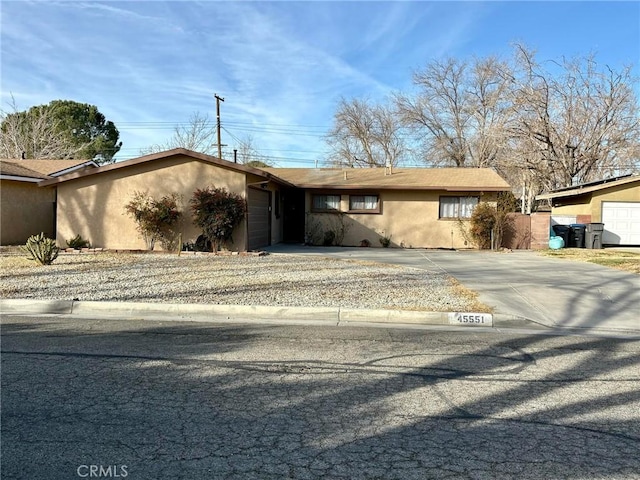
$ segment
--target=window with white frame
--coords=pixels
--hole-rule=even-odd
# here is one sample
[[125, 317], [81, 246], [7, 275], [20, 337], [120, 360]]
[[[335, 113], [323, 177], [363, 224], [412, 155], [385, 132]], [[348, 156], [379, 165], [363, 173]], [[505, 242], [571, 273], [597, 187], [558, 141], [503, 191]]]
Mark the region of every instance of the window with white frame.
[[442, 196], [440, 199], [439, 218], [443, 219], [470, 218], [475, 207], [479, 202], [479, 197], [469, 196], [464, 197], [458, 196]]
[[379, 199], [378, 195], [349, 195], [349, 211], [371, 212], [371, 213], [380, 211], [379, 203]]
[[340, 211], [340, 203], [341, 199], [340, 195], [332, 195], [321, 194], [317, 195], [312, 195], [312, 211]]

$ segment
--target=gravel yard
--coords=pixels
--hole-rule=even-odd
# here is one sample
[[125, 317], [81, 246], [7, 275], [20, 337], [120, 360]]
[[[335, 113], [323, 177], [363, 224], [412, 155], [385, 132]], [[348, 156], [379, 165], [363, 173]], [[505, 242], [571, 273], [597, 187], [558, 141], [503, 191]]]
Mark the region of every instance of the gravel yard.
[[401, 309], [436, 311], [463, 311], [479, 307], [474, 296], [445, 274], [376, 263], [288, 255], [242, 256], [127, 254], [98, 253], [100, 254], [60, 255], [53, 265], [42, 267], [20, 255], [0, 255], [0, 298], [71, 299], [99, 301], [221, 304], [226, 305], [299, 306]]

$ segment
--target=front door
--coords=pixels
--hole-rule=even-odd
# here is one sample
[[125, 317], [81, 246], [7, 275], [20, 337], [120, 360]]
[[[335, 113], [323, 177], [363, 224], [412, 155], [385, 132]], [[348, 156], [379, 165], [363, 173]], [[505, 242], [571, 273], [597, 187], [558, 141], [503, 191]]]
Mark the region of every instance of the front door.
[[304, 243], [305, 221], [305, 194], [304, 190], [298, 189], [288, 189], [283, 192], [283, 241], [287, 243]]

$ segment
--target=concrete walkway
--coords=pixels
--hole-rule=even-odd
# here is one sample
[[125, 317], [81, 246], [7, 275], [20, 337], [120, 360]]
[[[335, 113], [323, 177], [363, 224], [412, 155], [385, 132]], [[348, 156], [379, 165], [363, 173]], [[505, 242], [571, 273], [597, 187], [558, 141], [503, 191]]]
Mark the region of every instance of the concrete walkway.
[[433, 271], [445, 271], [467, 287], [479, 293], [479, 299], [484, 303], [495, 308], [495, 313], [522, 317], [545, 326], [574, 329], [640, 332], [640, 276], [593, 264], [540, 256], [531, 251], [515, 251], [511, 253], [409, 249], [352, 248], [338, 247], [309, 247], [279, 244], [268, 249], [272, 254], [318, 255], [395, 264]]

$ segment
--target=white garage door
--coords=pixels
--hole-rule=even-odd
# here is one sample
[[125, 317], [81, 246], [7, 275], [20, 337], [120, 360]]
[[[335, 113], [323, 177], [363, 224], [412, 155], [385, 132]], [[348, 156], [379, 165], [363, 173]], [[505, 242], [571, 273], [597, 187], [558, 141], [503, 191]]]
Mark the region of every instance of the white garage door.
[[640, 245], [640, 202], [603, 202], [602, 207], [602, 221], [604, 224], [603, 243], [608, 244], [631, 245]]

